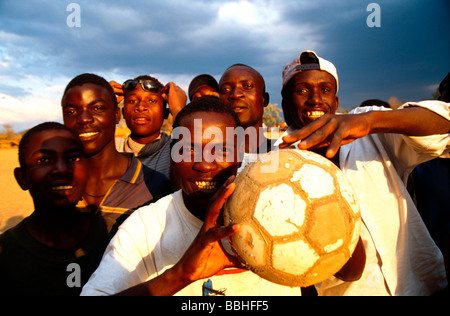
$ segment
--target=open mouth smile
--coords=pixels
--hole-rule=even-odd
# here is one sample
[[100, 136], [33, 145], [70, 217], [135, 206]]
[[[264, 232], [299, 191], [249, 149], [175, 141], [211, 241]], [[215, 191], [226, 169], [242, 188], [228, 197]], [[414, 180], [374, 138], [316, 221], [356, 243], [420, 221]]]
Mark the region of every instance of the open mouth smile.
[[217, 186], [217, 182], [213, 181], [195, 181], [195, 184], [199, 189], [204, 190], [214, 190]]
[[307, 111], [306, 114], [307, 117], [314, 120], [315, 119], [319, 118], [324, 115], [326, 114], [324, 113], [326, 112], [317, 110], [315, 111]]
[[83, 141], [85, 141], [93, 139], [100, 133], [98, 132], [88, 132], [86, 133], [82, 133], [78, 135], [80, 140]]

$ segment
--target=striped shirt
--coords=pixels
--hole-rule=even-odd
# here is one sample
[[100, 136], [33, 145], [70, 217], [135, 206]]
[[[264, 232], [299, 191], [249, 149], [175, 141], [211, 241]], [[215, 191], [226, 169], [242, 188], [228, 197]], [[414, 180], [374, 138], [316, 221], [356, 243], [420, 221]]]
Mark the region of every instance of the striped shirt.
[[131, 152], [146, 166], [164, 175], [169, 179], [170, 177], [170, 164], [171, 160], [170, 153], [170, 147], [171, 137], [164, 133], [161, 133], [159, 137], [153, 141], [145, 145], [139, 146], [134, 146], [139, 144], [135, 143], [130, 137], [124, 138], [115, 138], [116, 148], [119, 152]]
[[[113, 184], [107, 192], [104, 198], [95, 212], [103, 216], [112, 218], [120, 224], [130, 214], [136, 209], [144, 205], [149, 204], [170, 193], [170, 184], [167, 178], [163, 175], [145, 166], [135, 157], [131, 155], [132, 159], [131, 163], [125, 174]], [[77, 206], [83, 209], [89, 209], [87, 202], [82, 198]]]

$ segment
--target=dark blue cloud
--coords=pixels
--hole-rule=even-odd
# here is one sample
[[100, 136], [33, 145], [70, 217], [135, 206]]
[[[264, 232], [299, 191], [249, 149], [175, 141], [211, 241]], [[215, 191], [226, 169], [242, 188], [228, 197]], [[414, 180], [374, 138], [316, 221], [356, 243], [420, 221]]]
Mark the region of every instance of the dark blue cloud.
[[[76, 0], [70, 1], [38, 0], [22, 1], [2, 0], [0, 6], [0, 92], [17, 97], [30, 91], [23, 84], [30, 77], [37, 77], [44, 81], [59, 77], [70, 78], [82, 72], [112, 73], [125, 77], [133, 77], [142, 73], [160, 74], [170, 78], [182, 75], [187, 77], [202, 73], [210, 73], [218, 77], [229, 65], [240, 62], [253, 66], [263, 74], [272, 102], [280, 104], [281, 76], [282, 67], [305, 49], [315, 49], [319, 55], [334, 62], [338, 69], [341, 89], [339, 94], [342, 107], [350, 108], [369, 98], [387, 98], [395, 96], [406, 101], [431, 97], [432, 91], [449, 70], [450, 41], [449, 4], [448, 0], [348, 1], [330, 1], [326, 0], [308, 1], [289, 0], [283, 1], [211, 1], [201, 0], [179, 1], [98, 1]], [[381, 10], [381, 28], [369, 28], [365, 22], [369, 13], [365, 10], [370, 2], [379, 3]], [[67, 4], [77, 2], [81, 9], [81, 28], [67, 27]]]

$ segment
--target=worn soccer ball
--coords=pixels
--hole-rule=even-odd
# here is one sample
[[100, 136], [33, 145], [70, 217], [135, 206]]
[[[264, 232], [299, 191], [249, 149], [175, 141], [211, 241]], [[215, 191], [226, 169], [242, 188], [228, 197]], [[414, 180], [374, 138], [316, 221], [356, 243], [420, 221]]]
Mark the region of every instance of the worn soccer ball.
[[[320, 282], [337, 273], [349, 259], [355, 248], [359, 238], [361, 216], [358, 201], [352, 188], [342, 171], [326, 158], [312, 152], [293, 149], [285, 149], [265, 154], [257, 161], [246, 166], [236, 179], [236, 189], [225, 205], [224, 220], [226, 225], [237, 223], [241, 224], [241, 231], [230, 238], [232, 249], [245, 266], [263, 278], [278, 284], [294, 287], [306, 287]], [[270, 164], [277, 162], [274, 172], [261, 172]]]

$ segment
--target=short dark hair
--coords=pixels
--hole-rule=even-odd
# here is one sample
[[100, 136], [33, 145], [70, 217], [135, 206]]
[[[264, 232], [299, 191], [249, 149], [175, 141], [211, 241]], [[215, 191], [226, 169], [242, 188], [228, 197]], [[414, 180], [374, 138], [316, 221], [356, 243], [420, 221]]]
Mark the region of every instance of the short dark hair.
[[246, 67], [254, 71], [262, 78], [263, 84], [263, 94], [267, 93], [266, 92], [266, 85], [264, 77], [261, 74], [261, 73], [254, 68], [248, 65], [240, 63], [237, 63], [232, 65], [225, 70], [225, 72], [234, 67]]
[[107, 80], [100, 76], [95, 74], [89, 73], [85, 73], [77, 76], [70, 81], [66, 87], [63, 94], [63, 99], [66, 94], [68, 90], [76, 86], [81, 86], [81, 85], [89, 83], [101, 86], [105, 88], [108, 92], [110, 95], [114, 105], [114, 107], [118, 107], [118, 105], [116, 97], [113, 89]]
[[32, 141], [33, 136], [41, 132], [51, 130], [63, 130], [71, 133], [80, 144], [80, 147], [83, 148], [83, 145], [76, 134], [72, 130], [66, 126], [60, 123], [56, 122], [45, 122], [37, 125], [28, 130], [22, 137], [18, 149], [18, 156], [20, 167], [23, 168], [25, 167], [25, 160], [26, 152], [28, 144]]
[[450, 73], [448, 73], [444, 79], [441, 82], [438, 89], [440, 95], [439, 100], [446, 102], [450, 102], [449, 95], [450, 97], [450, 86], [449, 88], [450, 80]]
[[173, 126], [174, 129], [179, 127], [181, 119], [186, 116], [193, 113], [202, 112], [207, 112], [220, 113], [228, 115], [232, 117], [236, 124], [236, 127], [241, 126], [239, 118], [233, 109], [225, 104], [221, 101], [216, 98], [210, 97], [204, 97], [196, 100], [185, 106], [177, 115], [174, 121]]
[[362, 102], [359, 106], [359, 107], [374, 106], [380, 106], [388, 108], [391, 108], [391, 106], [385, 101], [377, 99], [370, 99]]

